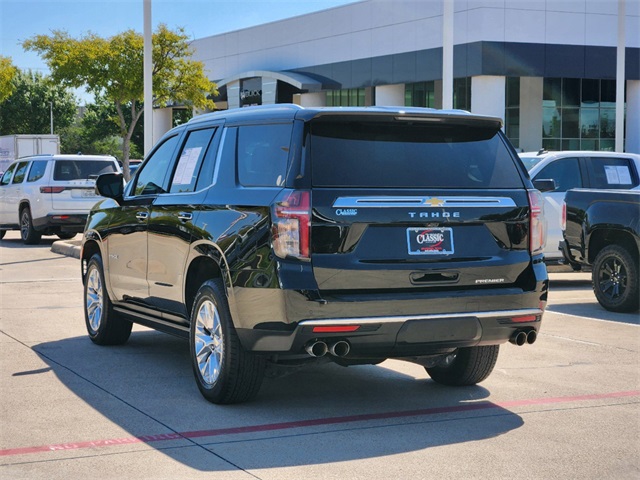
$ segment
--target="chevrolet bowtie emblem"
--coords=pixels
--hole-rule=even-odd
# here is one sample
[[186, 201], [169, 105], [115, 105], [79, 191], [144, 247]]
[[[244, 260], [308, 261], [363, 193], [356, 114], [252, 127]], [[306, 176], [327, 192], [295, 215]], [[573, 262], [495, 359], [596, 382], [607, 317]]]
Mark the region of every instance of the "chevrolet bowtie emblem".
[[444, 206], [445, 202], [444, 200], [433, 197], [429, 198], [430, 199], [425, 200], [425, 206], [438, 207]]

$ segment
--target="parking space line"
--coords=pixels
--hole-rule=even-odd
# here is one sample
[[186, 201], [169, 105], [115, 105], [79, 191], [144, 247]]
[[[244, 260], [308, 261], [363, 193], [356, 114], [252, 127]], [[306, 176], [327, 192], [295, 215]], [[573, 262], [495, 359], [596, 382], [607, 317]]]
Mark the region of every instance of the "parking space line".
[[461, 405], [429, 408], [425, 409], [332, 417], [276, 423], [225, 428], [187, 432], [175, 432], [164, 434], [98, 440], [15, 448], [0, 450], [0, 457], [5, 457], [28, 454], [98, 448], [129, 444], [150, 443], [172, 440], [188, 439], [246, 433], [255, 433], [269, 431], [337, 424], [408, 417], [412, 417], [483, 410], [497, 408], [511, 408], [536, 405], [543, 405], [601, 400], [628, 397], [640, 397], [640, 390], [628, 391], [574, 396], [516, 400], [494, 403], [485, 401]]

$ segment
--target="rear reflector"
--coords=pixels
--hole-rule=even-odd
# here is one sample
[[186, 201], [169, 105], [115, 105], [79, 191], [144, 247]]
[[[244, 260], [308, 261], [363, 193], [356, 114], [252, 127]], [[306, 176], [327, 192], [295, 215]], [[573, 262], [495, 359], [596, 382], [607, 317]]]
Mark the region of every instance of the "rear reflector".
[[514, 317], [510, 319], [512, 322], [517, 323], [532, 322], [537, 320], [537, 316], [535, 315], [527, 315], [525, 316]]
[[41, 186], [40, 188], [40, 192], [43, 193], [60, 193], [64, 191], [65, 187], [42, 186]]
[[317, 326], [313, 327], [313, 333], [336, 333], [349, 332], [353, 332], [359, 329], [361, 325], [341, 325], [337, 326]]
[[52, 219], [57, 220], [66, 220], [70, 218], [68, 215], [56, 215], [52, 217]]

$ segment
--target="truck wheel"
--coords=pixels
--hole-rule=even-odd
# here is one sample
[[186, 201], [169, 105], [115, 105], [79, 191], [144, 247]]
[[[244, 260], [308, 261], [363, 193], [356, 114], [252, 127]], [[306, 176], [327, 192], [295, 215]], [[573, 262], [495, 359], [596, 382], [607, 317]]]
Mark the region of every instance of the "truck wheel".
[[190, 318], [190, 348], [193, 371], [199, 390], [208, 401], [218, 404], [228, 404], [244, 402], [253, 398], [257, 395], [263, 380], [266, 363], [264, 358], [247, 351], [241, 345], [232, 321], [223, 285], [220, 279], [206, 281], [199, 289], [195, 298]]
[[624, 247], [617, 245], [610, 245], [599, 252], [593, 265], [592, 277], [594, 292], [598, 301], [605, 309], [616, 312], [634, 312], [639, 310], [639, 294], [638, 263]]
[[57, 235], [59, 239], [64, 240], [66, 240], [74, 238], [76, 235], [76, 233], [74, 232], [59, 232], [55, 234]]
[[115, 313], [107, 292], [105, 288], [104, 271], [100, 255], [94, 254], [88, 263], [84, 289], [84, 309], [86, 326], [90, 339], [95, 343], [101, 345], [117, 345], [124, 344], [130, 336], [133, 323], [120, 317]]
[[20, 216], [21, 220], [21, 237], [25, 245], [34, 245], [39, 243], [41, 239], [41, 234], [33, 228], [33, 223], [29, 207], [25, 207], [21, 212]]
[[482, 381], [488, 377], [492, 371], [498, 358], [499, 349], [499, 345], [492, 345], [488, 346], [481, 346], [461, 348], [452, 354], [446, 357], [443, 364], [433, 367], [425, 367], [426, 371], [435, 382], [446, 385], [459, 386], [464, 386], [473, 385]]

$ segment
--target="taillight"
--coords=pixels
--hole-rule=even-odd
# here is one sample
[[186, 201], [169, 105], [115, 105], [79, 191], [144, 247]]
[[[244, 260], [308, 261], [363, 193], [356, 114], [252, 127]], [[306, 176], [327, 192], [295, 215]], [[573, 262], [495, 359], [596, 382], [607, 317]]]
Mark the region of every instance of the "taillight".
[[546, 240], [546, 228], [543, 207], [543, 198], [541, 193], [537, 190], [528, 190], [528, 194], [530, 209], [530, 232], [529, 230], [530, 250], [530, 254], [537, 254], [542, 252], [545, 246]]
[[43, 193], [60, 193], [64, 191], [65, 187], [44, 186], [43, 186], [40, 187], [40, 192]]
[[272, 239], [274, 252], [279, 258], [293, 257], [305, 260], [310, 260], [310, 227], [311, 213], [310, 192], [305, 190], [284, 190], [275, 201], [272, 210]]
[[561, 223], [561, 228], [563, 231], [566, 230], [567, 210], [566, 202], [563, 200], [562, 206]]

